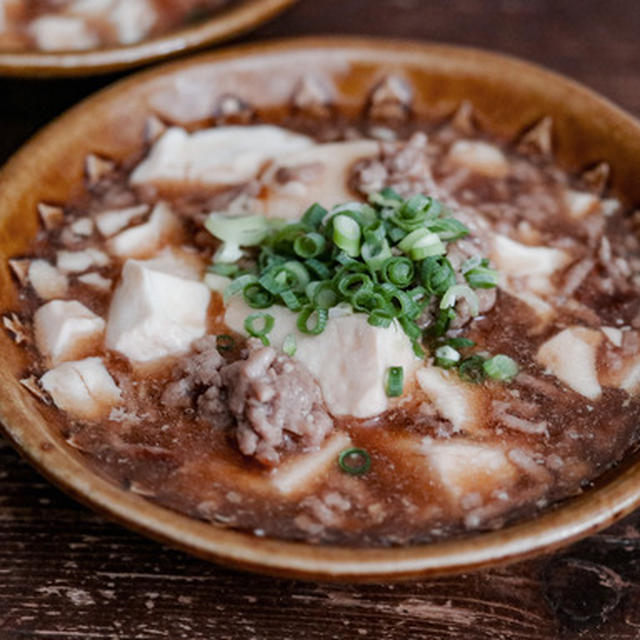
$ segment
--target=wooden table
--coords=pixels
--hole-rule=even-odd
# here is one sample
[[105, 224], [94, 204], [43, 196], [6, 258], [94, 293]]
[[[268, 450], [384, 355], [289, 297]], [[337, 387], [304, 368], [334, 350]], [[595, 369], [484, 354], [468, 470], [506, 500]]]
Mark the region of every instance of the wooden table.
[[[420, 583], [363, 586], [310, 584], [249, 575], [210, 565], [150, 542], [98, 517], [49, 486], [0, 440], [0, 640], [19, 638], [145, 640], [163, 638], [171, 640], [317, 640], [365, 638], [384, 640], [461, 638], [465, 640], [584, 639], [632, 640], [640, 637], [640, 512], [605, 532], [556, 555], [504, 569]], [[401, 36], [476, 45], [515, 54], [543, 64], [581, 80], [640, 116], [640, 9], [636, 0], [304, 0], [293, 10], [243, 40], [317, 33], [354, 33]], [[28, 135], [74, 102], [115, 78], [36, 82], [0, 80], [0, 161], [4, 160]]]

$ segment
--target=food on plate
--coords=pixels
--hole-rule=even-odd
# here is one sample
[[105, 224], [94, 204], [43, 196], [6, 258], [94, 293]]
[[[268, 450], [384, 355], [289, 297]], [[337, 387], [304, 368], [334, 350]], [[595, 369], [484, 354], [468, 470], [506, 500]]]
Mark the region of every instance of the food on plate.
[[0, 50], [82, 51], [104, 47], [134, 44], [200, 20], [229, 4], [233, 0], [0, 0]]
[[329, 105], [301, 103], [285, 121], [270, 122], [225, 111], [213, 122], [187, 128], [151, 116], [145, 150], [125, 163], [91, 155], [86, 160], [86, 188], [68, 203], [40, 202], [41, 230], [29, 252], [8, 261], [21, 293], [19, 306], [4, 316], [4, 327], [33, 358], [21, 381], [66, 440], [103, 476], [150, 500], [211, 523], [281, 539], [366, 546], [407, 545], [498, 527], [533, 515], [554, 502], [579, 493], [637, 443], [640, 412], [640, 250], [636, 217], [606, 191], [607, 167], [604, 163], [577, 178], [556, 165], [552, 152], [552, 124], [547, 118], [511, 144], [477, 129], [468, 104], [447, 122], [433, 124], [410, 117], [401, 84], [390, 78], [373, 94], [366, 115], [354, 122], [334, 115]]

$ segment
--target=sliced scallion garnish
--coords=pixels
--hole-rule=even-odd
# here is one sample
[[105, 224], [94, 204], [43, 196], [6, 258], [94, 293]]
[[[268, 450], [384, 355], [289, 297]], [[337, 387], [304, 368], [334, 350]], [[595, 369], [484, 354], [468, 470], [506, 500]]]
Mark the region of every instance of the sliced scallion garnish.
[[370, 325], [381, 328], [398, 325], [408, 337], [417, 356], [424, 357], [423, 344], [427, 344], [437, 363], [445, 367], [455, 366], [463, 377], [477, 379], [488, 376], [508, 376], [510, 369], [499, 359], [483, 368], [489, 357], [463, 356], [460, 351], [476, 345], [462, 336], [446, 337], [457, 314], [458, 300], [465, 300], [473, 317], [479, 312], [479, 299], [474, 289], [496, 287], [497, 275], [487, 259], [475, 256], [456, 269], [447, 257], [447, 245], [468, 234], [469, 230], [441, 202], [420, 193], [406, 200], [390, 188], [370, 197], [369, 203], [353, 202], [339, 205], [329, 211], [317, 204], [309, 208], [298, 222], [288, 223], [251, 216], [228, 218], [216, 212], [207, 218], [207, 228], [223, 243], [216, 256], [230, 262], [217, 262], [209, 270], [216, 275], [234, 278], [225, 291], [225, 299], [241, 293], [247, 305], [256, 309], [267, 309], [273, 305], [284, 306], [297, 315], [297, 329], [305, 335], [318, 335], [324, 331], [330, 317], [338, 317], [336, 309], [365, 314]]
[[516, 362], [511, 358], [503, 354], [499, 354], [487, 360], [483, 363], [483, 368], [488, 377], [494, 380], [503, 381], [510, 381], [518, 374], [519, 368]]
[[284, 340], [282, 348], [283, 352], [288, 356], [293, 357], [297, 350], [297, 342], [296, 338], [294, 334], [289, 334]]
[[404, 387], [404, 371], [403, 367], [391, 367], [387, 370], [386, 391], [386, 395], [389, 397], [398, 397], [402, 396]]
[[[264, 346], [269, 346], [270, 342], [267, 336], [271, 331], [275, 324], [275, 320], [272, 315], [265, 313], [259, 313], [248, 316], [245, 320], [244, 325], [245, 329], [250, 336], [258, 338], [261, 340]], [[262, 326], [256, 326], [256, 323], [262, 323]]]
[[438, 366], [445, 368], [450, 368], [458, 364], [461, 360], [461, 356], [459, 352], [451, 346], [447, 345], [444, 345], [436, 349], [435, 354], [435, 361]]
[[332, 221], [333, 225], [333, 240], [335, 245], [344, 251], [348, 256], [353, 257], [358, 256], [360, 252], [361, 228], [357, 221], [351, 217], [343, 214], [335, 215]]
[[371, 469], [371, 458], [369, 453], [363, 449], [354, 447], [345, 450], [340, 453], [338, 459], [338, 464], [342, 471], [351, 475], [358, 476], [366, 474]]

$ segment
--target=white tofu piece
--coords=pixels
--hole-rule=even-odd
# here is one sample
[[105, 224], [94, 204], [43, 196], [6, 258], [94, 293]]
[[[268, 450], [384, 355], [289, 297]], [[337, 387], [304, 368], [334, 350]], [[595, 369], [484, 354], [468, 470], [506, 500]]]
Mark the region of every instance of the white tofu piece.
[[[600, 374], [600, 383], [604, 386], [620, 389], [631, 395], [635, 395], [640, 393], [640, 353], [619, 352], [610, 354], [619, 360], [612, 362], [613, 366], [604, 367]], [[600, 329], [614, 347], [621, 348], [623, 343], [624, 332], [620, 329], [609, 327], [603, 327]], [[609, 349], [611, 352], [611, 345]]]
[[78, 277], [78, 281], [83, 284], [105, 293], [111, 290], [113, 283], [111, 279], [104, 277], [98, 273], [90, 273], [84, 274]]
[[270, 476], [270, 483], [280, 494], [291, 496], [309, 492], [314, 485], [322, 481], [328, 469], [335, 464], [340, 453], [351, 446], [351, 439], [345, 433], [336, 433], [325, 442], [320, 449], [314, 452], [297, 455], [287, 460], [272, 472]]
[[449, 162], [458, 166], [466, 168], [475, 173], [494, 178], [504, 178], [509, 172], [509, 165], [507, 159], [502, 151], [497, 147], [488, 143], [480, 141], [464, 140], [459, 140], [452, 145], [447, 156]]
[[142, 41], [151, 31], [156, 23], [158, 16], [153, 4], [148, 0], [116, 0], [113, 5], [109, 13], [109, 21], [114, 25], [117, 35], [118, 41], [123, 44], [131, 44]]
[[[390, 406], [385, 389], [386, 375], [389, 367], [399, 366], [404, 368], [405, 386], [411, 383], [415, 369], [423, 362], [414, 354], [410, 341], [402, 329], [394, 324], [385, 329], [369, 325], [364, 314], [352, 314], [330, 318], [324, 331], [319, 336], [311, 336], [300, 333], [296, 325], [297, 315], [284, 307], [273, 306], [267, 312], [275, 318], [274, 327], [268, 337], [274, 347], [281, 348], [286, 337], [291, 334], [296, 338], [297, 348], [294, 358], [306, 366], [320, 386], [328, 409], [334, 415], [349, 415], [359, 418], [371, 417], [383, 412]], [[229, 301], [225, 313], [225, 322], [231, 330], [247, 336], [244, 326], [245, 318], [256, 311], [247, 306], [241, 298], [237, 296]]]
[[66, 362], [45, 373], [40, 380], [41, 386], [51, 397], [57, 407], [78, 419], [97, 420], [108, 414], [113, 406], [120, 402], [122, 394], [100, 358], [94, 357], [78, 361]]
[[457, 438], [445, 442], [426, 439], [422, 448], [435, 477], [443, 490], [451, 500], [457, 503], [467, 494], [476, 493], [487, 495], [496, 490], [508, 489], [518, 480], [519, 472], [500, 448], [487, 444], [481, 444]]
[[620, 329], [613, 327], [601, 327], [601, 330], [607, 339], [615, 346], [619, 348], [622, 346], [623, 333]]
[[143, 258], [151, 255], [170, 242], [178, 242], [182, 240], [183, 227], [180, 221], [172, 212], [166, 203], [160, 202], [154, 208], [148, 221], [143, 224], [135, 226], [121, 232], [108, 241], [107, 245], [110, 252], [120, 258]]
[[456, 375], [449, 371], [433, 366], [428, 366], [419, 369], [416, 373], [416, 377], [418, 384], [442, 417], [450, 421], [456, 432], [476, 433], [482, 430], [483, 409], [480, 394], [477, 387], [463, 381]]
[[582, 219], [586, 217], [597, 210], [600, 206], [601, 201], [598, 197], [591, 193], [568, 189], [564, 195], [564, 199], [565, 209], [571, 219]]
[[167, 247], [153, 258], [141, 262], [150, 269], [189, 280], [202, 282], [205, 269], [205, 264], [202, 258], [198, 254], [179, 247]]
[[93, 233], [94, 225], [93, 220], [88, 217], [84, 217], [78, 219], [71, 224], [70, 227], [71, 230], [75, 235], [83, 237], [89, 237]]
[[537, 315], [540, 322], [545, 323], [551, 320], [556, 313], [554, 308], [548, 303], [538, 296], [530, 292], [520, 290], [516, 287], [512, 287], [507, 284], [504, 284], [500, 287], [505, 291], [525, 304]]
[[126, 208], [104, 211], [96, 215], [95, 220], [98, 231], [105, 237], [110, 237], [129, 226], [134, 219], [149, 212], [149, 205], [143, 204]]
[[45, 14], [32, 21], [28, 29], [30, 34], [34, 38], [37, 48], [46, 51], [83, 50], [96, 48], [101, 44], [98, 34], [92, 30], [85, 20], [80, 17], [60, 15], [49, 15]]
[[546, 368], [547, 372], [555, 376], [572, 389], [578, 393], [593, 400], [600, 398], [601, 390], [596, 365], [596, 359], [597, 351], [604, 337], [602, 332], [582, 327], [571, 327], [562, 331], [546, 342], [540, 347], [536, 356], [537, 362]]
[[65, 361], [81, 359], [93, 353], [100, 348], [105, 328], [105, 321], [95, 314], [81, 303], [74, 300], [70, 301], [54, 300], [40, 307], [34, 314], [34, 328], [36, 344], [41, 353], [45, 356], [50, 364], [55, 366]]
[[62, 250], [57, 252], [57, 267], [62, 271], [68, 273], [80, 273], [86, 271], [93, 266], [93, 257], [89, 252], [83, 251], [70, 251]]
[[68, 278], [55, 267], [45, 260], [32, 260], [29, 266], [28, 278], [31, 285], [39, 297], [44, 300], [50, 300], [57, 298], [64, 297], [68, 291]]
[[88, 17], [99, 17], [105, 15], [111, 8], [116, 0], [72, 0], [68, 4], [67, 12], [73, 14]]
[[[380, 148], [379, 142], [371, 140], [358, 140], [347, 142], [321, 144], [287, 156], [275, 163], [265, 178], [266, 193], [263, 200], [264, 212], [265, 216], [289, 219], [298, 219], [307, 208], [317, 202], [330, 206], [350, 201], [356, 197], [348, 185], [349, 170], [359, 159], [378, 155]], [[281, 183], [279, 177], [284, 172], [297, 172], [304, 178]]]
[[136, 168], [131, 177], [131, 184], [136, 185], [155, 183], [168, 183], [174, 186], [199, 184], [213, 187], [240, 184], [255, 178], [267, 162], [277, 157], [284, 157], [313, 146], [314, 142], [310, 138], [270, 125], [255, 126], [232, 126], [207, 129], [190, 134], [180, 127], [169, 128], [154, 145], [148, 157]]
[[129, 260], [125, 263], [122, 273], [122, 279], [113, 296], [107, 322], [106, 343], [107, 348], [119, 352], [134, 362], [143, 363], [170, 356], [180, 355], [188, 351], [192, 342], [205, 334], [207, 326], [207, 312], [210, 299], [210, 291], [204, 284], [158, 271], [144, 262]]
[[491, 258], [502, 278], [525, 278], [527, 288], [536, 293], [549, 293], [553, 289], [550, 278], [556, 271], [565, 267], [571, 262], [571, 256], [564, 251], [555, 248], [523, 245], [503, 235], [495, 234], [492, 239], [492, 249]]
[[82, 273], [95, 266], [98, 267], [106, 266], [110, 261], [109, 257], [101, 251], [94, 248], [90, 248], [82, 251], [72, 251], [62, 250], [57, 252], [57, 266], [60, 271], [67, 273]]
[[637, 395], [640, 391], [640, 356], [635, 356], [627, 361], [626, 365], [623, 370], [622, 374], [616, 382], [615, 386], [625, 391], [631, 395]]

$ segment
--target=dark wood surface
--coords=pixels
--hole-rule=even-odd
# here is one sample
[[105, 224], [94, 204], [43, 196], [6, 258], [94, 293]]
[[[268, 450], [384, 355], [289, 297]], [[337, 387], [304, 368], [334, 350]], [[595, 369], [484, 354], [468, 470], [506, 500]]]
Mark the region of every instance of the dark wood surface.
[[[150, 542], [98, 517], [49, 486], [0, 439], [0, 640], [31, 638], [98, 640], [237, 640], [317, 640], [365, 638], [376, 640], [426, 639], [503, 640], [592, 639], [627, 640], [640, 638], [640, 512], [613, 528], [553, 556], [508, 568], [445, 579], [393, 585], [319, 585], [250, 575], [210, 565]], [[347, 33], [400, 36], [474, 45], [518, 55], [577, 78], [640, 116], [640, 5], [634, 0], [303, 0], [295, 9], [242, 40], [246, 41], [300, 34]], [[0, 161], [4, 161], [31, 133], [69, 106], [115, 78], [30, 82], [0, 79]]]

